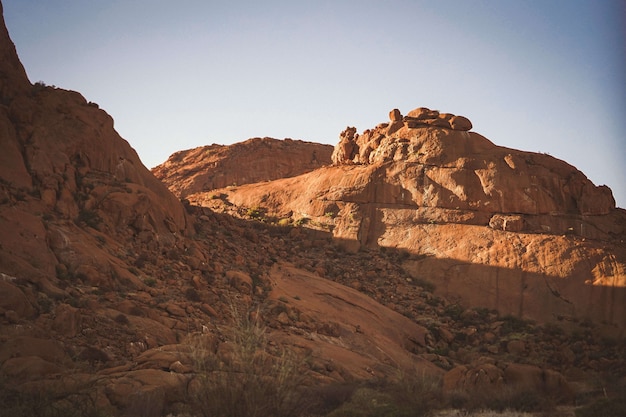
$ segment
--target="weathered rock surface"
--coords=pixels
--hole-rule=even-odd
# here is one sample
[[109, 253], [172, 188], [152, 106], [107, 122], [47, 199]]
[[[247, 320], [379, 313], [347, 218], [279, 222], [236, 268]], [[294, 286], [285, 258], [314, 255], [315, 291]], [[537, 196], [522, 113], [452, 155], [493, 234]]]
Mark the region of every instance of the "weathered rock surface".
[[[430, 280], [441, 294], [475, 306], [482, 306], [542, 321], [549, 321], [561, 316], [591, 319], [613, 323], [623, 328], [626, 324], [626, 211], [616, 208], [610, 189], [593, 185], [582, 173], [570, 165], [548, 155], [518, 151], [497, 146], [479, 134], [433, 124], [407, 125], [390, 134], [384, 124], [358, 135], [353, 127], [342, 132], [333, 157], [335, 164], [298, 177], [223, 190], [223, 200], [211, 201], [203, 194], [189, 195], [191, 203], [215, 207], [232, 203], [241, 213], [246, 206], [260, 208], [270, 217], [289, 219], [328, 231], [352, 250], [381, 247], [401, 248], [415, 255], [416, 259], [404, 262], [405, 268], [415, 277]], [[409, 113], [417, 120], [438, 120], [440, 113], [421, 108]], [[392, 120], [400, 118], [395, 110], [391, 112]]]
[[[304, 335], [293, 334], [288, 337], [294, 345], [307, 347], [317, 360], [329, 360], [342, 368], [342, 374], [360, 375], [363, 379], [373, 376], [381, 378], [389, 378], [397, 367], [408, 370], [417, 365], [422, 371], [437, 374], [442, 372], [428, 362], [415, 355], [426, 346], [425, 337], [427, 330], [403, 316], [381, 305], [374, 300], [352, 289], [305, 272], [287, 264], [277, 264], [271, 269], [269, 278], [272, 286], [272, 291], [268, 297], [276, 303], [268, 312], [270, 317], [275, 316], [279, 326], [297, 326], [311, 330]], [[279, 318], [282, 313], [286, 319], [283, 323]]]
[[295, 176], [312, 171], [322, 166], [331, 164], [332, 146], [290, 139], [279, 140], [270, 138], [255, 138], [231, 145], [213, 145], [177, 152], [169, 157], [167, 161], [152, 169], [153, 174], [167, 185], [172, 192], [181, 198], [190, 194], [235, 185], [254, 183]]

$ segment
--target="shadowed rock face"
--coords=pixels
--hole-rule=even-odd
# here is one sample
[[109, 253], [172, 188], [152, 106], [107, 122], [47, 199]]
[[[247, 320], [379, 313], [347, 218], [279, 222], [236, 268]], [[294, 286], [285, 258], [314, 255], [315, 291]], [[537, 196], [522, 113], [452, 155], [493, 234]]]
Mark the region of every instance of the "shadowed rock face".
[[[551, 156], [500, 147], [476, 133], [467, 131], [472, 122], [463, 123], [464, 129], [455, 129], [438, 122], [440, 113], [421, 108], [409, 113], [433, 122], [403, 118], [397, 109], [390, 113], [391, 121], [358, 135], [355, 128], [346, 128], [333, 154], [334, 165], [294, 178], [222, 190], [223, 200], [238, 207], [261, 207], [270, 216], [288, 218], [328, 230], [350, 249], [385, 247], [403, 248], [420, 258], [403, 264], [412, 275], [433, 281], [440, 293], [475, 306], [484, 306], [542, 321], [549, 321], [558, 316], [587, 317], [624, 326], [626, 314], [626, 250], [623, 239], [626, 232], [626, 211], [617, 209], [609, 187], [595, 186], [576, 168]], [[199, 194], [189, 196], [191, 203], [216, 207], [224, 202]]]
[[167, 161], [152, 169], [153, 174], [167, 185], [170, 190], [181, 198], [194, 193], [235, 185], [254, 183], [296, 176], [331, 164], [332, 146], [290, 139], [280, 140], [269, 138], [255, 138], [229, 146], [219, 145], [205, 146], [178, 152], [170, 156]]
[[172, 244], [178, 235], [190, 234], [191, 229], [181, 202], [143, 166], [136, 153], [114, 130], [112, 118], [95, 104], [86, 101], [79, 93], [46, 86], [42, 83], [32, 85], [28, 80], [4, 25], [0, 31], [0, 101], [0, 177], [2, 181], [0, 188], [0, 226], [4, 232], [0, 234], [0, 263], [3, 272], [15, 276], [26, 276], [50, 293], [55, 293], [55, 271], [61, 268], [69, 273], [90, 276], [99, 284], [108, 281], [94, 276], [117, 274], [120, 263], [111, 261], [111, 256], [93, 244], [79, 226], [88, 226], [122, 242], [136, 237], [154, 248]]

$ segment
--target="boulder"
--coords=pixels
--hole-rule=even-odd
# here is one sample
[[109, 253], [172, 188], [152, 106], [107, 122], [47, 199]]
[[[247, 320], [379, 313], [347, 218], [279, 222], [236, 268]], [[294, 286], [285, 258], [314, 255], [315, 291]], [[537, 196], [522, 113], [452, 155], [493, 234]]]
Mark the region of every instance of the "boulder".
[[244, 272], [235, 270], [231, 270], [226, 272], [226, 277], [231, 286], [238, 290], [241, 294], [251, 294], [252, 292], [253, 283], [252, 279], [249, 274]]
[[82, 317], [79, 310], [67, 304], [59, 304], [55, 310], [55, 318], [53, 322], [53, 329], [57, 332], [67, 337], [75, 337], [81, 329], [82, 321]]
[[389, 118], [391, 122], [401, 122], [403, 117], [400, 111], [401, 110], [396, 109], [392, 109], [389, 114]]
[[439, 111], [429, 109], [425, 107], [420, 107], [407, 112], [406, 118], [417, 120], [436, 119], [439, 115]]
[[10, 282], [15, 280], [11, 277], [5, 274], [1, 274], [0, 281], [0, 313], [3, 313], [7, 311], [12, 311], [17, 314], [17, 317], [22, 318], [30, 318], [34, 315], [35, 311], [33, 307], [23, 292], [15, 285]]

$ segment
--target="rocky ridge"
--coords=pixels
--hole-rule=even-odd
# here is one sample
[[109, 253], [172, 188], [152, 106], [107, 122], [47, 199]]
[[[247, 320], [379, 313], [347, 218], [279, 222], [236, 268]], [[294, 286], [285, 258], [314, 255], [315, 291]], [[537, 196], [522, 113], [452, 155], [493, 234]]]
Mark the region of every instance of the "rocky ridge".
[[214, 144], [174, 153], [163, 163], [152, 169], [152, 173], [159, 179], [168, 185], [169, 189], [181, 199], [191, 194], [229, 186], [261, 182], [300, 175], [331, 163], [332, 146], [290, 139], [279, 140], [267, 138], [254, 138], [230, 146]]

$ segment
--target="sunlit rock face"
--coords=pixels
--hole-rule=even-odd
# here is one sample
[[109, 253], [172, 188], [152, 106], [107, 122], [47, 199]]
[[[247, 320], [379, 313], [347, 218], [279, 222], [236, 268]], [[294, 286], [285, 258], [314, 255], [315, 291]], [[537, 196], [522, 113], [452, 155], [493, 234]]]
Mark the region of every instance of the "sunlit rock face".
[[279, 140], [267, 138], [253, 138], [243, 142], [230, 145], [212, 145], [176, 152], [163, 163], [152, 169], [153, 174], [165, 183], [172, 192], [181, 198], [194, 193], [230, 186], [261, 182], [300, 175], [331, 163], [332, 146], [290, 139]]
[[[269, 214], [307, 223], [327, 231], [350, 250], [381, 247], [401, 248], [414, 255], [403, 264], [415, 277], [432, 281], [440, 293], [475, 306], [484, 306], [544, 321], [560, 317], [587, 317], [624, 326], [626, 318], [626, 248], [624, 244], [626, 229], [626, 211], [616, 208], [611, 190], [605, 186], [596, 186], [574, 167], [549, 155], [500, 147], [471, 129], [473, 124], [466, 118], [423, 108], [410, 111], [405, 117], [396, 108], [389, 113], [390, 120], [358, 134], [356, 128], [350, 127], [343, 131], [332, 155], [333, 165], [295, 178], [222, 190], [228, 203], [240, 207], [263, 207]], [[223, 201], [209, 201], [206, 194], [198, 193], [189, 197], [195, 203], [215, 206]]]

